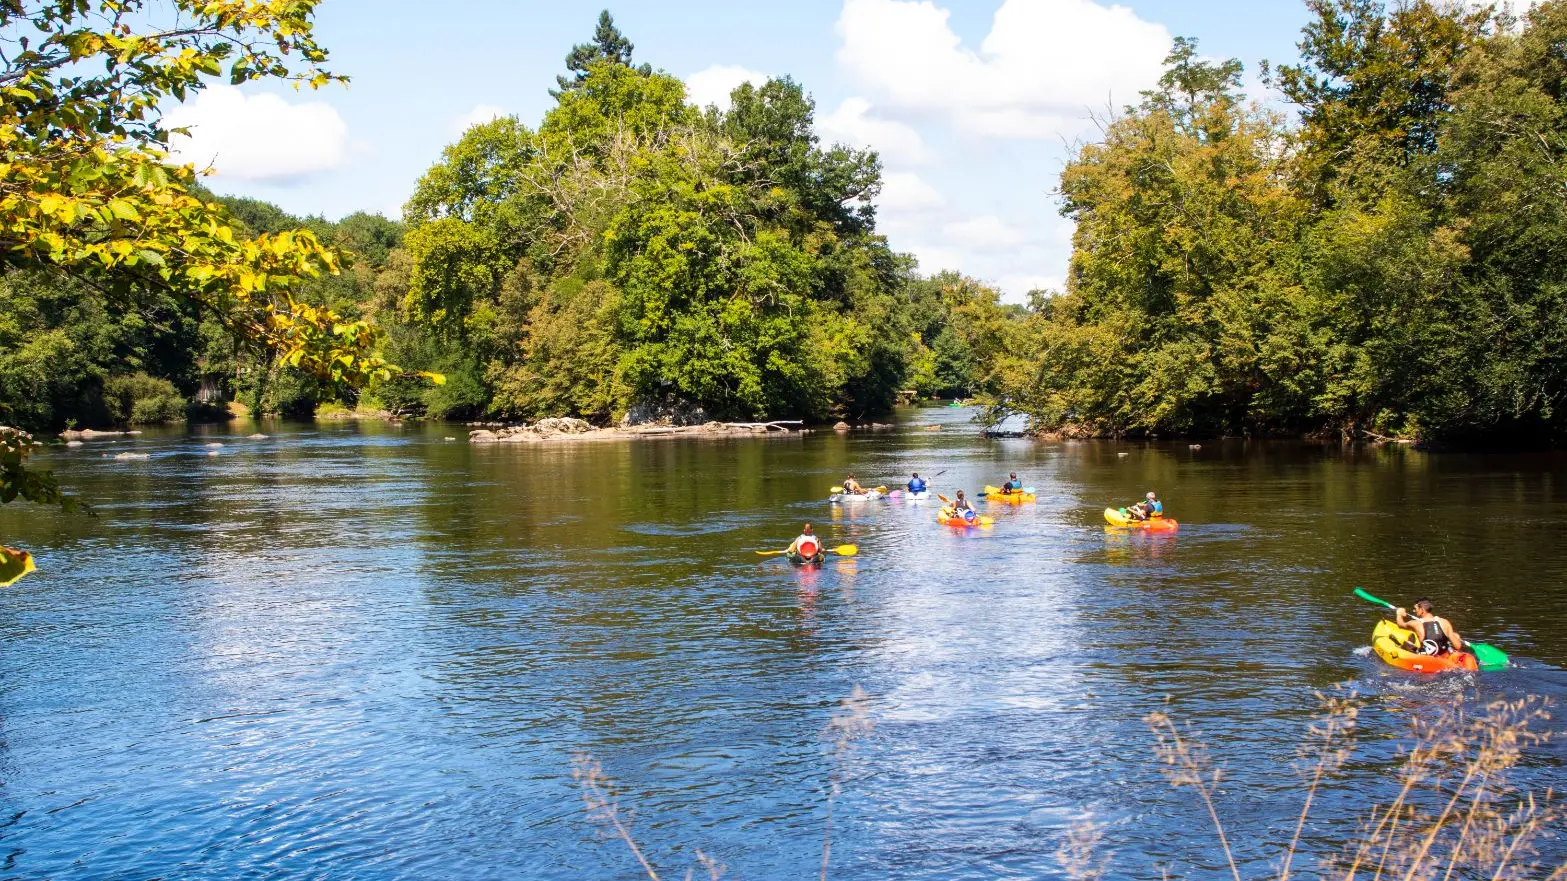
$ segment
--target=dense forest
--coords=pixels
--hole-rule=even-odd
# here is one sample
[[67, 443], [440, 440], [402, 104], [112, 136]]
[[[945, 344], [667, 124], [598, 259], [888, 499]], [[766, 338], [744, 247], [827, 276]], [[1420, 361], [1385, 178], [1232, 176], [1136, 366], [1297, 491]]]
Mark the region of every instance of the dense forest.
[[341, 322], [361, 322], [386, 368], [357, 383], [253, 340], [199, 301], [153, 287], [133, 297], [78, 275], [11, 265], [0, 279], [0, 422], [41, 429], [222, 415], [217, 399], [296, 417], [345, 407], [442, 418], [528, 419], [571, 414], [604, 424], [627, 418], [859, 418], [889, 410], [899, 394], [980, 396], [991, 419], [1021, 413], [1036, 432], [1120, 436], [1208, 435], [1410, 437], [1461, 443], [1562, 443], [1567, 315], [1567, 0], [1541, 3], [1519, 19], [1491, 8], [1366, 0], [1311, 0], [1297, 63], [1262, 67], [1269, 96], [1241, 94], [1242, 64], [1204, 59], [1193, 40], [1177, 40], [1161, 82], [1072, 153], [1056, 196], [1077, 227], [1065, 291], [1030, 293], [1027, 306], [1002, 306], [994, 289], [952, 272], [928, 277], [877, 233], [875, 205], [882, 174], [876, 154], [818, 140], [811, 97], [789, 77], [736, 88], [727, 109], [694, 107], [681, 80], [633, 60], [633, 47], [605, 12], [591, 41], [571, 49], [550, 110], [535, 127], [508, 117], [472, 127], [428, 169], [398, 221], [359, 213], [336, 222], [290, 216], [266, 202], [204, 194], [247, 240], [308, 234], [338, 255], [339, 272], [305, 275], [292, 296]]
[[1061, 176], [1062, 211], [1077, 222], [1067, 291], [1039, 302], [1014, 343], [1030, 355], [998, 377], [993, 390], [1005, 411], [1027, 413], [1036, 429], [1101, 434], [1339, 434], [1352, 437], [1416, 437], [1451, 443], [1561, 443], [1567, 436], [1567, 277], [1567, 2], [1542, 2], [1520, 19], [1475, 5], [1312, 0], [1298, 64], [1263, 68], [1265, 80], [1289, 102], [1289, 115], [1248, 100], [1239, 91], [1241, 64], [1204, 62], [1191, 41], [1179, 41], [1159, 87], [1104, 127], [1102, 139], [1080, 148]]
[[633, 62], [633, 47], [605, 12], [591, 42], [572, 48], [551, 109], [535, 129], [508, 117], [469, 128], [423, 176], [400, 221], [359, 213], [337, 222], [294, 217], [263, 201], [203, 194], [223, 207], [241, 238], [306, 230], [341, 255], [342, 271], [306, 280], [295, 293], [299, 300], [383, 330], [380, 354], [402, 372], [362, 388], [295, 367], [266, 348], [246, 347], [191, 302], [148, 295], [126, 310], [92, 283], [51, 273], [15, 269], [0, 280], [0, 420], [32, 429], [112, 425], [222, 414], [193, 398], [238, 400], [255, 410], [297, 417], [346, 407], [440, 418], [579, 416], [604, 424], [627, 416], [853, 418], [888, 411], [905, 388], [923, 395], [966, 394], [974, 388], [973, 353], [985, 328], [1006, 314], [994, 291], [952, 273], [925, 279], [876, 232], [874, 202], [882, 175], [875, 153], [820, 143], [813, 130], [814, 102], [788, 77], [735, 89], [729, 109], [694, 107], [681, 80]]

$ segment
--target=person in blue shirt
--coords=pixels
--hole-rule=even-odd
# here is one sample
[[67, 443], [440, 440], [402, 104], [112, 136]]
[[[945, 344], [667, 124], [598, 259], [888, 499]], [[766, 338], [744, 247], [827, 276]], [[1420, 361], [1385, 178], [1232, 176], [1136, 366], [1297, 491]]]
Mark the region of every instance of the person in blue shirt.
[[1129, 511], [1135, 519], [1142, 520], [1162, 516], [1163, 512], [1162, 502], [1158, 500], [1155, 493], [1151, 491], [1146, 493], [1145, 500], [1132, 506]]
[[921, 493], [927, 491], [927, 482], [918, 475], [918, 473], [913, 473], [910, 480], [907, 484], [907, 490], [911, 493]]

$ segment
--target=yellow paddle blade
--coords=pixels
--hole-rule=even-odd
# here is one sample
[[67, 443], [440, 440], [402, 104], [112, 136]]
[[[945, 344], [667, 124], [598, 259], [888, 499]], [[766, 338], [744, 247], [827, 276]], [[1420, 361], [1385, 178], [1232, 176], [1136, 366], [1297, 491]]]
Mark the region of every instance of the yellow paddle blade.
[[857, 546], [853, 544], [845, 544], [833, 549], [833, 552], [841, 556], [855, 556], [858, 552]]
[[844, 492], [844, 488], [841, 486], [830, 486], [830, 492], [834, 494], [841, 494]]
[[888, 488], [885, 486], [879, 486], [871, 491], [876, 492], [884, 493], [888, 492]]
[[937, 494], [938, 499], [944, 503], [951, 504], [951, 501], [947, 497], [943, 496], [945, 495]]
[[788, 553], [788, 550], [776, 551], [763, 551], [759, 550], [754, 552], [760, 556], [768, 556], [783, 555]]
[[27, 551], [14, 549], [0, 546], [0, 587], [8, 587], [27, 574], [36, 570], [32, 557]]
[[993, 518], [986, 516], [982, 516], [978, 518], [979, 525], [983, 528], [988, 528], [993, 526], [994, 520]]

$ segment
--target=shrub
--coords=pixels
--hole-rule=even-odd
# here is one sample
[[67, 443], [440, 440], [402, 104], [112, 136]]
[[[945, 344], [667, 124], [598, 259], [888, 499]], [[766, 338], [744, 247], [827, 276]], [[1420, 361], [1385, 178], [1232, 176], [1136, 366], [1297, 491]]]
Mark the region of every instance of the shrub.
[[186, 401], [170, 381], [138, 372], [130, 375], [113, 376], [104, 382], [103, 401], [110, 417], [115, 424], [147, 424], [179, 420], [184, 417]]

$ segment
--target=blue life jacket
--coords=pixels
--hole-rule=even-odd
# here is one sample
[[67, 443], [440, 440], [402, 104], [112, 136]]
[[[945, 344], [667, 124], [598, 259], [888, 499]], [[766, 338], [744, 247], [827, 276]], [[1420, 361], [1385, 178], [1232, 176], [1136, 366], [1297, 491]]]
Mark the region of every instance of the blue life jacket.
[[1011, 480], [1006, 485], [1006, 489], [1013, 491], [1020, 491], [1024, 488], [1021, 480]]
[[1151, 503], [1151, 514], [1158, 514], [1162, 515], [1163, 511], [1162, 502], [1157, 500], [1156, 500]]
[[915, 493], [927, 491], [927, 483], [922, 479], [916, 478], [909, 481], [907, 485], [908, 490]]

